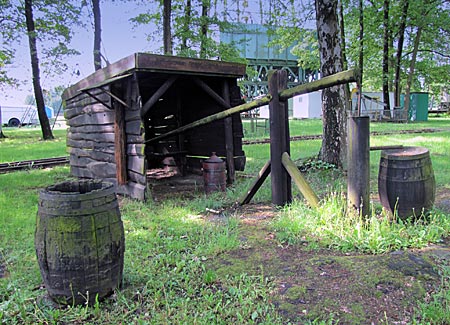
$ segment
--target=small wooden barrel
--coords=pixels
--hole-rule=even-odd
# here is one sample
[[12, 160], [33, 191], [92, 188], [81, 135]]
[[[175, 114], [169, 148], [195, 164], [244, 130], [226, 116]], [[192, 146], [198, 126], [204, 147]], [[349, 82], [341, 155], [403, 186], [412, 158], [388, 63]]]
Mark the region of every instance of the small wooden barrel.
[[418, 216], [432, 208], [435, 200], [435, 179], [431, 161], [428, 149], [421, 147], [405, 147], [398, 149], [382, 150], [379, 168], [378, 183], [379, 196], [381, 203], [385, 209], [392, 213], [396, 210], [400, 218], [406, 218], [412, 216]]
[[217, 191], [226, 191], [226, 171], [225, 162], [221, 159], [213, 152], [211, 157], [206, 160], [202, 163], [204, 183], [205, 192], [208, 194]]
[[81, 181], [65, 182], [50, 186], [40, 192], [35, 237], [35, 247], [41, 274], [50, 297], [58, 303], [63, 304], [94, 304], [97, 296], [100, 300], [109, 295], [118, 287], [122, 279], [125, 243], [123, 225], [113, 184], [96, 180], [79, 180]]

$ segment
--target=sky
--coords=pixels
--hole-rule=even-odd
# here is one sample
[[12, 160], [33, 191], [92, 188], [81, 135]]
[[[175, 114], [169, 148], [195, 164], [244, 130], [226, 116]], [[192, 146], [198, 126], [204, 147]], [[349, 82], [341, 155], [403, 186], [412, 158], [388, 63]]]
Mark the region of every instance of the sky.
[[[101, 4], [102, 26], [102, 50], [107, 59], [111, 63], [136, 52], [149, 52], [158, 50], [158, 46], [154, 46], [147, 40], [144, 26], [134, 29], [130, 21], [129, 23], [129, 18], [136, 16], [138, 9], [127, 3], [117, 2], [113, 4], [109, 1], [103, 1]], [[69, 86], [84, 78], [94, 72], [93, 57], [92, 53], [93, 49], [93, 33], [91, 29], [78, 29], [72, 41], [72, 47], [81, 52], [81, 55], [70, 58], [66, 60], [70, 67], [68, 71], [63, 75], [56, 77], [49, 77], [41, 72], [41, 86], [45, 89], [50, 89], [60, 85]], [[0, 105], [5, 106], [17, 106], [24, 105], [27, 95], [33, 94], [31, 68], [29, 50], [25, 39], [21, 44], [17, 46], [17, 53], [15, 62], [9, 70], [9, 73], [20, 80], [25, 80], [24, 84], [20, 85], [18, 89], [11, 87], [5, 87], [3, 94], [0, 98]], [[79, 75], [74, 74], [79, 70]]]

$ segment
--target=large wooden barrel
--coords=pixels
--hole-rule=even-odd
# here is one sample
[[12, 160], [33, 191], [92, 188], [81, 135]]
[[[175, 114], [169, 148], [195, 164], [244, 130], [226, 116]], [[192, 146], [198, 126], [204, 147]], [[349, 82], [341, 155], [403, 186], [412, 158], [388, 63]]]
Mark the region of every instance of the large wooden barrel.
[[63, 182], [46, 188], [40, 192], [35, 237], [35, 247], [41, 274], [50, 297], [60, 304], [94, 304], [97, 295], [100, 300], [109, 295], [118, 287], [122, 279], [125, 243], [123, 225], [113, 184], [96, 180], [81, 180], [70, 182]]
[[429, 152], [428, 149], [421, 147], [404, 147], [400, 149], [396, 149], [382, 150], [381, 155], [379, 168], [378, 183], [379, 195], [381, 203], [385, 209], [392, 213], [396, 210], [400, 218], [406, 218], [412, 216], [418, 216], [432, 208], [435, 200], [435, 179]]

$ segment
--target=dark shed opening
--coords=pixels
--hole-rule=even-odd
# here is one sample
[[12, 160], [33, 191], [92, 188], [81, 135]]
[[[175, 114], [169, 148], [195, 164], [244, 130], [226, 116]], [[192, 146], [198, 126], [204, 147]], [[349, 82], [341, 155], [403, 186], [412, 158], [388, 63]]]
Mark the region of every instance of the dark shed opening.
[[242, 147], [243, 130], [240, 115], [236, 114], [228, 118], [212, 122], [158, 141], [151, 141], [155, 137], [205, 117], [243, 103], [237, 81], [245, 72], [245, 65], [225, 62], [136, 53], [94, 73], [64, 91], [63, 98], [66, 104], [65, 115], [69, 126], [67, 144], [70, 155], [71, 175], [81, 178], [99, 178], [111, 181], [118, 187], [116, 192], [140, 199], [146, 199], [147, 171], [154, 169], [169, 167], [178, 175], [182, 176], [201, 172], [201, 161], [215, 152], [226, 161], [228, 183], [233, 183], [235, 170], [243, 170], [245, 165], [245, 156]]

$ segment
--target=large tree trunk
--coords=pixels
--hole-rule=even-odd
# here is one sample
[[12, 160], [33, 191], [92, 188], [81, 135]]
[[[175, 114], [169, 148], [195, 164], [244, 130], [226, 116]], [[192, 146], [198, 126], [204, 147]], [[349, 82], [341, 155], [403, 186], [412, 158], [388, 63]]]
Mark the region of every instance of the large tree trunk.
[[102, 68], [101, 59], [101, 17], [100, 4], [100, 0], [92, 0], [92, 4], [94, 19], [94, 47], [93, 51], [94, 61], [94, 70], [98, 70]]
[[48, 118], [45, 111], [45, 106], [43, 94], [40, 82], [39, 60], [38, 59], [36, 40], [36, 34], [32, 8], [32, 0], [25, 0], [25, 13], [29, 44], [31, 60], [33, 80], [33, 85], [37, 108], [39, 120], [40, 121], [43, 138], [45, 140], [54, 139]]
[[399, 37], [397, 47], [394, 83], [394, 99], [395, 101], [394, 106], [399, 107], [400, 105], [400, 96], [401, 92], [400, 87], [401, 60], [404, 40], [404, 36], [406, 25], [406, 21], [408, 10], [409, 4], [409, 0], [403, 0], [402, 12], [400, 24], [399, 29]]
[[422, 26], [419, 26], [415, 37], [413, 50], [407, 80], [405, 92], [404, 107], [406, 113], [407, 115], [409, 111], [410, 101], [410, 93], [414, 72], [417, 55], [418, 49], [423, 28]]
[[389, 28], [389, 0], [384, 0], [383, 11], [384, 15], [383, 24], [384, 33], [383, 42], [383, 51], [382, 74], [382, 84], [384, 107], [384, 115], [390, 117], [390, 111], [389, 88], [389, 37], [390, 33]]
[[171, 0], [164, 0], [163, 5], [163, 34], [164, 54], [167, 55], [172, 55], [173, 53], [172, 45], [171, 24]]
[[[333, 86], [322, 91], [323, 134], [322, 142], [322, 146], [319, 154], [319, 158], [326, 162], [333, 164], [340, 168], [346, 168], [347, 144], [347, 133], [346, 129], [347, 121], [347, 112], [345, 108], [345, 94], [343, 86]], [[342, 52], [340, 42], [338, 21], [337, 16], [337, 0], [315, 0], [316, 10], [316, 18], [318, 34], [319, 49], [321, 64], [321, 76], [324, 77], [338, 72], [343, 71]]]

